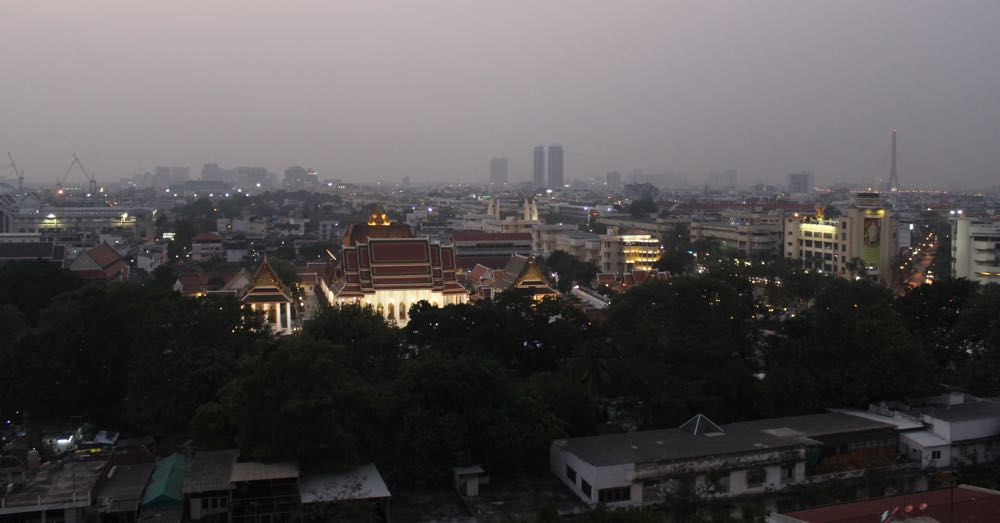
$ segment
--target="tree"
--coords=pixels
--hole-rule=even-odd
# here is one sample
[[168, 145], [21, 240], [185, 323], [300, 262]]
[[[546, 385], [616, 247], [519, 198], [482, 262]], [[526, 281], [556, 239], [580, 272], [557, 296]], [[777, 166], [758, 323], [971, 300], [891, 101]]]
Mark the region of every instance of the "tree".
[[561, 250], [555, 250], [548, 258], [544, 259], [544, 266], [549, 270], [558, 273], [558, 288], [561, 292], [566, 293], [572, 288], [574, 284], [578, 284], [589, 287], [590, 284], [596, 276], [597, 272], [597, 266], [590, 262], [584, 262]]
[[355, 304], [346, 304], [322, 307], [314, 317], [305, 322], [303, 328], [303, 336], [319, 341], [324, 341], [344, 346], [349, 354], [352, 367], [358, 374], [372, 381], [388, 380], [395, 376], [401, 355], [399, 330], [370, 306], [363, 306]]
[[675, 278], [666, 282], [651, 282], [634, 287], [615, 300], [609, 307], [605, 335], [615, 342], [616, 357], [613, 361], [614, 392], [629, 396], [639, 408], [639, 421], [644, 428], [676, 426], [695, 413], [701, 412], [720, 422], [744, 419], [754, 414], [753, 349], [756, 336], [751, 322], [754, 311], [752, 294], [744, 280], [727, 281], [716, 278]]
[[355, 383], [345, 349], [324, 342], [305, 338], [289, 338], [268, 341], [260, 352], [246, 357], [241, 361], [239, 374], [221, 389], [218, 401], [208, 403], [199, 408], [195, 420], [195, 427], [213, 441], [234, 443], [251, 459], [270, 461], [293, 459], [308, 467], [345, 467], [359, 462], [369, 448], [366, 442], [376, 431], [371, 423], [372, 413], [376, 411], [375, 398], [371, 391]]
[[515, 470], [543, 462], [550, 441], [561, 433], [563, 423], [532, 396], [520, 394], [510, 386], [504, 369], [491, 358], [475, 354], [453, 356], [437, 352], [428, 352], [405, 362], [392, 391], [390, 419], [396, 420], [393, 446], [395, 457], [389, 461], [397, 476], [407, 482], [418, 484], [440, 484], [447, 481], [453, 466], [481, 463], [490, 469], [499, 472]]
[[637, 200], [631, 202], [628, 209], [631, 216], [637, 218], [646, 216], [658, 212], [658, 208], [654, 201], [650, 198], [645, 198]]
[[36, 261], [12, 261], [0, 266], [0, 305], [13, 305], [22, 315], [29, 326], [37, 325], [40, 313], [58, 295], [78, 288], [83, 284], [75, 275], [51, 262], [38, 260]]
[[23, 338], [16, 349], [20, 355], [18, 373], [24, 377], [13, 393], [27, 410], [40, 417], [83, 416], [94, 422], [151, 431], [187, 426], [198, 405], [213, 398], [217, 389], [230, 378], [240, 352], [261, 336], [260, 321], [231, 298], [223, 300], [187, 298], [168, 290], [119, 284], [86, 287], [59, 296], [41, 315], [38, 330]]

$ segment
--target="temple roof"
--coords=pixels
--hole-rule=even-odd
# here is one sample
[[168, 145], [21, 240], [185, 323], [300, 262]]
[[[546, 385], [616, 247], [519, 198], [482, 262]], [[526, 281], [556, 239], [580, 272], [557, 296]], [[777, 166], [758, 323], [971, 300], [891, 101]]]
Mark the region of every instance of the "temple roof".
[[268, 302], [291, 301], [292, 292], [287, 288], [275, 272], [265, 256], [252, 277], [251, 282], [246, 292], [243, 297], [243, 301], [252, 302]]
[[413, 238], [412, 230], [405, 224], [390, 223], [382, 225], [358, 224], [350, 224], [347, 231], [344, 236], [343, 246], [348, 247], [352, 247], [371, 238]]

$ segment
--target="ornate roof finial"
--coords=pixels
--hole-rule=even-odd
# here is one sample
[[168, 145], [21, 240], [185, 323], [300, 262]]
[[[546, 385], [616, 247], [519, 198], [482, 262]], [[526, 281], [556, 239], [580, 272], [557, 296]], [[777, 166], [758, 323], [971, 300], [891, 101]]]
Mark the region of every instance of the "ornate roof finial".
[[377, 196], [376, 206], [374, 212], [369, 216], [368, 225], [373, 226], [387, 226], [391, 224], [387, 214], [384, 211], [382, 207], [380, 195]]

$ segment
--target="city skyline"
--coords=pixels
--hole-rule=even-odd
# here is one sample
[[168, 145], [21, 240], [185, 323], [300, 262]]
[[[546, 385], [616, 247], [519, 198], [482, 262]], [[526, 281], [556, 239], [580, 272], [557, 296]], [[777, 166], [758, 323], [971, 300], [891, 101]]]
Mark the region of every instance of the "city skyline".
[[[1000, 47], [1000, 5], [990, 3], [850, 2], [808, 5], [785, 1], [708, 6], [694, 2], [574, 2], [482, 4], [469, 11], [450, 1], [391, 5], [302, 3], [294, 6], [180, 3], [145, 5], [107, 0], [78, 7], [32, 3], [9, 5], [0, 49], [7, 79], [0, 110], [0, 150], [13, 152], [29, 183], [51, 183], [64, 173], [74, 151], [100, 180], [116, 180], [162, 165], [261, 165], [276, 173], [291, 165], [311, 165], [324, 177], [357, 180], [475, 181], [490, 156], [507, 156], [511, 183], [530, 181], [532, 167], [526, 151], [539, 143], [562, 143], [570, 149], [565, 180], [596, 178], [612, 170], [684, 171], [694, 183], [710, 172], [738, 169], [742, 181], [780, 184], [790, 172], [814, 171], [818, 183], [873, 183], [890, 175], [890, 129], [899, 129], [899, 179], [904, 186], [938, 186], [957, 181], [967, 188], [993, 185], [999, 168], [1000, 71], [992, 67], [992, 50]], [[555, 26], [561, 38], [540, 38]], [[175, 27], [184, 31], [154, 31], [149, 27]]]

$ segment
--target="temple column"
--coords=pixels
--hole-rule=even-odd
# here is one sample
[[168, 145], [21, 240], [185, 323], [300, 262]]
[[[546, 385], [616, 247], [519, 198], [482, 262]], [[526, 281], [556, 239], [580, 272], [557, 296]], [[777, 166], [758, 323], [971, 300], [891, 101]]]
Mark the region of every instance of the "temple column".
[[286, 310], [286, 317], [287, 321], [286, 326], [290, 335], [292, 332], [292, 320], [291, 311], [292, 303], [285, 304]]

